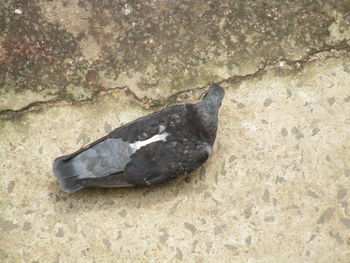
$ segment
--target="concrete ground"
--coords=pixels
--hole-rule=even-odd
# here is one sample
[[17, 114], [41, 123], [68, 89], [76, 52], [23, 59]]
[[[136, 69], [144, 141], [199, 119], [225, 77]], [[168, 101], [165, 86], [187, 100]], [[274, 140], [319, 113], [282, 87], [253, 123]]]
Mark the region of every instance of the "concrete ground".
[[[277, 0], [197, 1], [175, 0], [129, 1], [1, 0], [0, 8], [0, 262], [350, 262], [350, 1], [323, 0], [281, 1]], [[219, 131], [212, 156], [202, 168], [185, 178], [152, 188], [112, 189], [88, 189], [69, 195], [61, 191], [51, 169], [53, 159], [78, 149], [124, 123], [174, 103], [196, 102], [205, 87], [214, 81], [220, 82], [227, 92], [220, 113]]]

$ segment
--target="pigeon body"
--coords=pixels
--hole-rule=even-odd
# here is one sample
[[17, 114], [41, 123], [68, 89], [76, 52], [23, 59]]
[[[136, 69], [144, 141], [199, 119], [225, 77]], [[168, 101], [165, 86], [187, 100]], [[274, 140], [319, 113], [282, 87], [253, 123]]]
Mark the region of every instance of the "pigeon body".
[[54, 175], [58, 178], [62, 189], [66, 192], [71, 193], [86, 187], [125, 187], [137, 185], [149, 186], [168, 181], [195, 170], [203, 164], [208, 158], [215, 140], [218, 124], [218, 113], [224, 94], [223, 88], [217, 84], [213, 84], [201, 102], [194, 104], [175, 105], [135, 120], [116, 129], [106, 136], [69, 155], [60, 157], [55, 160], [53, 166]]

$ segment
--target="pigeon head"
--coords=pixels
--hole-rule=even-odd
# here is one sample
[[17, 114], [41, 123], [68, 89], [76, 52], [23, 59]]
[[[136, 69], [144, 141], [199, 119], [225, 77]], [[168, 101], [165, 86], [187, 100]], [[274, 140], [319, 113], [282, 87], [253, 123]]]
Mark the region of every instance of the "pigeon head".
[[203, 102], [203, 104], [210, 109], [219, 109], [222, 103], [225, 93], [224, 89], [218, 84], [212, 84], [212, 85], [205, 95], [202, 102]]
[[217, 84], [213, 84], [205, 95], [203, 99], [198, 103], [194, 107], [200, 122], [202, 126], [205, 131], [209, 136], [208, 140], [210, 144], [213, 144], [215, 139], [218, 125], [218, 112], [225, 94], [224, 90], [221, 86]]

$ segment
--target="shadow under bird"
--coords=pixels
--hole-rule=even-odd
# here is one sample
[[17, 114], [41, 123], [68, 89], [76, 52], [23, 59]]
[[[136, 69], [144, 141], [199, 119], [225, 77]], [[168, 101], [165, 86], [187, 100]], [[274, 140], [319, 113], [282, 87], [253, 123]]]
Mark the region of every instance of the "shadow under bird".
[[58, 178], [62, 190], [69, 193], [75, 192], [85, 187], [109, 187], [150, 186], [171, 180], [197, 169], [207, 160], [211, 152], [216, 136], [218, 124], [218, 112], [224, 96], [224, 90], [219, 84], [213, 84], [201, 101], [195, 104], [189, 104], [175, 105], [137, 119], [114, 130], [104, 137], [71, 154], [57, 158], [53, 164], [53, 173]]

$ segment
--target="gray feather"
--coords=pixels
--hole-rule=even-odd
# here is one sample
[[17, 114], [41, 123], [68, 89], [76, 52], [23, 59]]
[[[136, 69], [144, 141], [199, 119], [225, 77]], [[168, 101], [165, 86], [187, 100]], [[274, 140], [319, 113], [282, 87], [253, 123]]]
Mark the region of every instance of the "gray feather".
[[115, 139], [109, 138], [105, 140], [81, 153], [75, 157], [70, 160], [74, 170], [79, 179], [88, 178], [104, 177], [105, 176], [123, 171], [126, 165], [130, 160], [130, 155], [132, 154], [132, 150], [127, 142], [120, 139]]
[[129, 143], [122, 141], [124, 140], [109, 138], [85, 150], [74, 157], [66, 161], [64, 157], [56, 159], [53, 166], [54, 175], [59, 179], [62, 189], [67, 192], [74, 192], [84, 187], [82, 184], [82, 179], [95, 178], [100, 178], [123, 171], [126, 165], [130, 160], [130, 156], [132, 153]]

